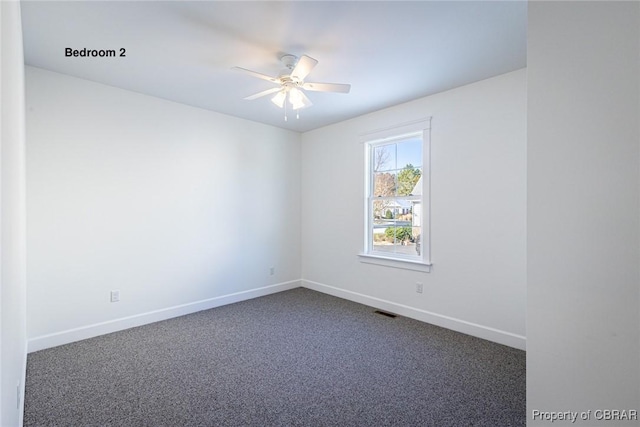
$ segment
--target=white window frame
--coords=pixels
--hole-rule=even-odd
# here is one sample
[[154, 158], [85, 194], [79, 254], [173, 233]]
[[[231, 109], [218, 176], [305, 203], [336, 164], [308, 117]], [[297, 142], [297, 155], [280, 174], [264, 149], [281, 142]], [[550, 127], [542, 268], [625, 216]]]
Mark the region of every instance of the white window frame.
[[[426, 118], [398, 125], [361, 134], [360, 141], [364, 145], [365, 153], [365, 184], [364, 211], [365, 215], [364, 228], [364, 250], [358, 255], [361, 262], [369, 263], [391, 267], [427, 272], [431, 272], [431, 256], [430, 231], [431, 225], [430, 216], [430, 143], [431, 117]], [[422, 150], [422, 162], [421, 233], [420, 243], [421, 247], [421, 255], [413, 256], [384, 252], [374, 250], [372, 241], [373, 233], [373, 216], [371, 211], [373, 204], [373, 182], [372, 159], [374, 147], [420, 135], [422, 136], [423, 145]]]

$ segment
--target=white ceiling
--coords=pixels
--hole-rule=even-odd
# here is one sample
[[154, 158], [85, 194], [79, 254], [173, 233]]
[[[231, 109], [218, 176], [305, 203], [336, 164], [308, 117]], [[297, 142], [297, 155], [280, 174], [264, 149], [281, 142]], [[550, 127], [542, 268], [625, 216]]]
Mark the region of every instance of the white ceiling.
[[[99, 2], [95, 1], [22, 1], [25, 60], [27, 64], [109, 85], [296, 131], [306, 131], [428, 95], [518, 69], [526, 66], [526, 1], [495, 1], [449, 2], [424, 1], [352, 2], [322, 1], [318, 2], [174, 1]], [[269, 101], [269, 96], [252, 101], [242, 100], [247, 96], [272, 87], [271, 83], [230, 69], [237, 66], [276, 76], [281, 68], [279, 57], [282, 53], [306, 54], [318, 60], [318, 64], [306, 80], [318, 82], [351, 83], [350, 94], [307, 92], [314, 105], [285, 122], [282, 111]], [[67, 47], [78, 49], [126, 49], [126, 58], [70, 58], [63, 55]]]

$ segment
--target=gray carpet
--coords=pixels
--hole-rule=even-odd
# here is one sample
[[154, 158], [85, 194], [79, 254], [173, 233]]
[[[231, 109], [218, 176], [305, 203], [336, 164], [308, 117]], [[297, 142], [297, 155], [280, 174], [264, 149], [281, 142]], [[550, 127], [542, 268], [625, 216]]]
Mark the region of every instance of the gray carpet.
[[403, 317], [389, 318], [375, 313], [373, 308], [298, 287], [292, 290], [33, 353], [28, 354], [24, 426], [450, 426], [524, 426], [526, 421], [525, 386], [525, 352], [472, 337]]

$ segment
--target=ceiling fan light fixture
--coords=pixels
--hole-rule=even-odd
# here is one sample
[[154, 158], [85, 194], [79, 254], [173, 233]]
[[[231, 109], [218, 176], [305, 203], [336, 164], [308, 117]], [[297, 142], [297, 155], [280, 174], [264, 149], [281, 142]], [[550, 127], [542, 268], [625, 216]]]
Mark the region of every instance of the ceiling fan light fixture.
[[286, 97], [286, 93], [283, 89], [283, 91], [278, 92], [275, 96], [271, 98], [271, 100], [274, 104], [280, 108], [283, 108], [284, 106], [285, 101]]
[[292, 88], [289, 92], [289, 100], [292, 105], [292, 109], [296, 110], [304, 108], [309, 107], [313, 105], [309, 98], [305, 95], [303, 91], [302, 91], [297, 88]]
[[289, 101], [291, 104], [293, 109], [296, 110], [304, 107], [305, 106], [303, 100], [301, 92], [296, 88], [292, 88], [289, 92]]
[[304, 104], [303, 104], [300, 102], [295, 102], [297, 103], [292, 103], [292, 109], [294, 110], [298, 110], [304, 108]]

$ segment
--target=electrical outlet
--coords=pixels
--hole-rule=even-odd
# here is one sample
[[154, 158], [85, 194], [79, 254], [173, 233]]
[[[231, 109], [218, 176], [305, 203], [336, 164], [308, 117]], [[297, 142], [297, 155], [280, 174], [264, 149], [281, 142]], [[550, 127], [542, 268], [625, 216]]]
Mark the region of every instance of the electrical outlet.
[[112, 303], [121, 301], [120, 300], [120, 291], [118, 290], [112, 290], [110, 294], [110, 300]]
[[416, 282], [416, 292], [419, 293], [423, 293], [423, 283], [419, 282]]
[[275, 273], [275, 267], [271, 266], [273, 267], [270, 267], [270, 275], [272, 275], [272, 277]]

